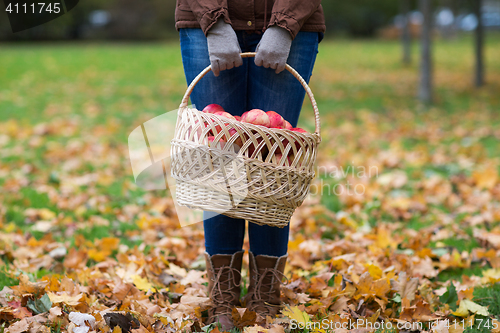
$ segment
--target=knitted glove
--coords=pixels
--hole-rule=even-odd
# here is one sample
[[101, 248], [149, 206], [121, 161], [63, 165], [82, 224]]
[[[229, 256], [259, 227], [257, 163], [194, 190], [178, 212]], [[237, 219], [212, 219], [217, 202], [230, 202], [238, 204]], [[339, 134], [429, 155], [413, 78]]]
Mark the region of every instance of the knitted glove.
[[217, 22], [208, 30], [207, 37], [209, 55], [213, 73], [215, 76], [219, 76], [220, 71], [227, 69], [231, 69], [234, 67], [238, 67], [242, 65], [243, 61], [240, 55], [241, 51], [236, 34], [231, 25], [227, 23], [220, 17]]
[[276, 26], [270, 26], [264, 33], [256, 49], [255, 65], [259, 66], [263, 66], [266, 68], [271, 68], [276, 70], [276, 73], [280, 73], [284, 70], [292, 42], [292, 38], [290, 34], [286, 29]]

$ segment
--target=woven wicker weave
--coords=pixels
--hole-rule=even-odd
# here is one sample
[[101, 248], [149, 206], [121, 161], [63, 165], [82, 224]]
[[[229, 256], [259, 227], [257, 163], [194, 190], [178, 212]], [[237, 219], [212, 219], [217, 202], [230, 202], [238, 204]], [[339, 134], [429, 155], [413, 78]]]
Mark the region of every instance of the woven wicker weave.
[[[211, 70], [210, 66], [201, 72], [189, 86], [180, 105], [175, 134], [171, 148], [172, 163], [170, 171], [177, 182], [176, 193], [178, 204], [192, 208], [216, 212], [235, 218], [248, 220], [253, 223], [282, 227], [287, 225], [295, 209], [300, 206], [308, 193], [310, 184], [314, 176], [314, 164], [316, 159], [317, 145], [321, 142], [319, 112], [313, 95], [307, 84], [295, 70], [287, 64], [287, 69], [302, 84], [312, 103], [315, 115], [315, 133], [306, 134], [280, 129], [273, 129], [229, 119], [212, 114], [204, 113], [192, 108], [188, 108], [189, 97], [195, 85]], [[241, 57], [253, 57], [256, 53], [243, 53]], [[214, 136], [214, 142], [208, 142], [208, 136]], [[276, 158], [280, 152], [283, 158]]]

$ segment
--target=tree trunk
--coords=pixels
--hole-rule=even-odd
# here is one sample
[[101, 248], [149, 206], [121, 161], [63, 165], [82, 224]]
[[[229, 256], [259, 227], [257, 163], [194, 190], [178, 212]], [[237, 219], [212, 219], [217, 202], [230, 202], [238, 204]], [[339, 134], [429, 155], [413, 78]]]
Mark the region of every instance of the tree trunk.
[[452, 22], [448, 25], [444, 26], [441, 27], [442, 31], [441, 31], [443, 39], [449, 40], [455, 37], [456, 37], [456, 12], [454, 9], [456, 0], [441, 0], [441, 5], [443, 9], [447, 9], [453, 14], [453, 18]]
[[476, 60], [475, 69], [475, 86], [479, 87], [484, 85], [484, 64], [483, 60], [484, 38], [484, 29], [482, 19], [482, 0], [473, 0], [474, 8], [474, 12], [478, 20], [477, 21], [478, 23], [475, 32], [475, 56]]
[[410, 23], [409, 18], [410, 4], [410, 0], [400, 0], [401, 14], [403, 20], [403, 24], [401, 37], [403, 46], [403, 54], [402, 61], [404, 65], [409, 65], [411, 62], [411, 44]]
[[454, 38], [455, 37], [457, 37], [459, 31], [458, 28], [458, 22], [457, 18], [460, 13], [460, 9], [461, 1], [459, 0], [452, 0], [451, 3], [451, 7], [454, 17], [454, 21], [452, 29]]
[[421, 33], [421, 52], [420, 75], [420, 82], [418, 94], [419, 100], [427, 104], [432, 103], [432, 68], [431, 45], [432, 21], [432, 11], [431, 0], [419, 0], [420, 10], [423, 16], [423, 19]]

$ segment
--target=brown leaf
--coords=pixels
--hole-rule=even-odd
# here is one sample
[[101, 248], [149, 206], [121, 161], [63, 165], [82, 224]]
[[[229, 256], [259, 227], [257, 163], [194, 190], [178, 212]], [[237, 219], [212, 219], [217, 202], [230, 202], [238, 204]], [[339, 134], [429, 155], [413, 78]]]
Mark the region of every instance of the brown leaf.
[[1, 307], [0, 310], [0, 320], [3, 321], [8, 321], [6, 322], [13, 320], [15, 317], [15, 312], [16, 310], [10, 307]]
[[401, 298], [405, 298], [411, 301], [415, 299], [415, 295], [418, 285], [418, 278], [410, 278], [408, 281], [407, 277], [406, 272], [400, 272], [398, 281], [391, 279], [391, 284], [396, 291], [400, 294]]
[[284, 327], [282, 325], [274, 324], [273, 324], [269, 330], [268, 333], [285, 333]]
[[84, 251], [75, 249], [76, 248], [71, 248], [64, 261], [64, 266], [69, 269], [75, 269], [86, 266], [86, 259], [87, 255]]
[[30, 281], [28, 276], [24, 274], [23, 274], [19, 276], [19, 285], [17, 286], [12, 286], [11, 288], [21, 294], [40, 294], [44, 292], [45, 287], [48, 283], [46, 281], [36, 282], [32, 282]]
[[233, 322], [236, 327], [242, 329], [243, 327], [250, 326], [254, 325], [256, 321], [257, 317], [256, 313], [247, 309], [237, 308], [233, 308], [232, 313]]
[[14, 312], [13, 313], [15, 318], [20, 319], [27, 317], [31, 317], [32, 315], [32, 313], [25, 307], [23, 307], [19, 301], [11, 301], [13, 302], [9, 302], [9, 306], [13, 308], [14, 310]]
[[29, 328], [30, 325], [26, 318], [25, 318], [21, 320], [17, 322], [16, 322], [8, 327], [5, 332], [8, 333], [21, 333], [26, 332]]
[[348, 298], [344, 296], [340, 296], [330, 308], [330, 310], [334, 313], [340, 313], [348, 309], [348, 304], [349, 298]]
[[429, 321], [433, 321], [437, 319], [440, 319], [441, 317], [434, 315], [430, 309], [429, 304], [421, 300], [416, 304], [416, 307], [415, 311], [413, 315], [413, 319], [424, 322]]
[[49, 311], [49, 321], [53, 322], [54, 321], [60, 316], [62, 315], [62, 311], [60, 307], [58, 306], [53, 306]]
[[128, 333], [133, 328], [137, 328], [140, 326], [140, 322], [136, 319], [129, 313], [124, 314], [116, 312], [109, 312], [103, 315], [104, 319], [109, 327], [114, 329], [119, 326], [123, 333]]

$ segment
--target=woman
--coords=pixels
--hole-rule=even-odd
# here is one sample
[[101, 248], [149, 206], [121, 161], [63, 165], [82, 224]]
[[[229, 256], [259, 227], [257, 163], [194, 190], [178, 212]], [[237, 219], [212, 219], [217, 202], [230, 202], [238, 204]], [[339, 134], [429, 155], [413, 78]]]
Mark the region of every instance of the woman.
[[[188, 84], [208, 65], [212, 65], [212, 73], [207, 74], [196, 86], [191, 95], [191, 102], [200, 110], [210, 103], [220, 104], [229, 114], [238, 115], [252, 109], [274, 110], [296, 127], [305, 94], [303, 87], [289, 72], [284, 71], [287, 62], [308, 82], [311, 75], [318, 50], [318, 45], [325, 29], [321, 0], [177, 0], [176, 14], [176, 27], [179, 31], [182, 57], [186, 79]], [[231, 312], [235, 306], [239, 306], [240, 287], [245, 221], [205, 212], [204, 223], [207, 269], [209, 280], [209, 295], [214, 305], [209, 312], [209, 323], [219, 322], [225, 331], [233, 327]], [[250, 247], [250, 282], [244, 305], [262, 317], [276, 315], [280, 308], [280, 286], [286, 262], [289, 229], [257, 225], [250, 222], [248, 227]], [[256, 52], [256, 58], [241, 58], [240, 52]]]

